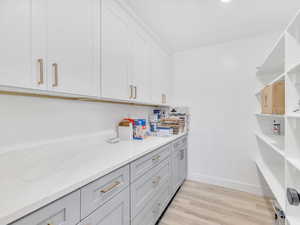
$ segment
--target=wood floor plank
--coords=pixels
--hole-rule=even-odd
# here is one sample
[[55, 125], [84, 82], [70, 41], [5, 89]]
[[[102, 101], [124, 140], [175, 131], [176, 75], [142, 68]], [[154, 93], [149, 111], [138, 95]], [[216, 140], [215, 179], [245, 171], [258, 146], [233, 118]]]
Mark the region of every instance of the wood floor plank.
[[159, 225], [274, 225], [274, 216], [271, 204], [270, 199], [243, 192], [212, 185], [190, 181], [186, 181], [176, 196], [159, 223]]

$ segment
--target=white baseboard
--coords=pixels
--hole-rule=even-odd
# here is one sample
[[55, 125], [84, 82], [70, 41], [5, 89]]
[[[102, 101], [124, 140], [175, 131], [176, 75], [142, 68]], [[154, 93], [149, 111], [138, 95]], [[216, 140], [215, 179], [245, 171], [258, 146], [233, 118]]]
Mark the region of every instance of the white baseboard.
[[223, 187], [237, 190], [241, 191], [246, 192], [260, 196], [266, 196], [266, 193], [268, 193], [268, 190], [265, 190], [261, 187], [245, 183], [243, 183], [236, 181], [222, 178], [209, 176], [200, 174], [189, 174], [188, 179], [194, 181], [215, 185]]

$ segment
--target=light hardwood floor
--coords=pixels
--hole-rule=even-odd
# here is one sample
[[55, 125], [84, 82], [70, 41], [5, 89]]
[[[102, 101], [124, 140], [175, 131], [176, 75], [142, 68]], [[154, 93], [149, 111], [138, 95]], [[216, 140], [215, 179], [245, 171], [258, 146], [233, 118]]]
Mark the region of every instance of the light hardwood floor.
[[274, 225], [274, 216], [270, 200], [250, 194], [238, 191], [216, 186], [189, 181], [186, 181], [181, 189], [176, 196], [159, 223], [159, 225]]

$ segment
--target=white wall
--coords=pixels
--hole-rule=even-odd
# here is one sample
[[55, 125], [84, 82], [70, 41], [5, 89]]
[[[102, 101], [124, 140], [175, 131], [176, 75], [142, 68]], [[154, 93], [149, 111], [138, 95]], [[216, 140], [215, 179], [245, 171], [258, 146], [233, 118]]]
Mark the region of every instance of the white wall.
[[135, 106], [118, 104], [102, 103], [95, 103], [42, 98], [15, 96], [0, 95], [0, 153], [17, 146], [21, 146], [27, 144], [74, 136], [83, 135], [115, 129], [118, 123], [122, 118], [130, 116], [144, 118], [148, 118], [148, 114], [151, 109], [150, 107]]
[[263, 60], [266, 54], [275, 42], [278, 34], [250, 38], [212, 46], [208, 46], [175, 54], [174, 59], [175, 70], [174, 93], [174, 98], [177, 104], [190, 106], [192, 118], [189, 145], [189, 178], [196, 180], [222, 185], [254, 193], [261, 194], [261, 180], [253, 160], [256, 154], [256, 142], [253, 132], [255, 122], [253, 114], [255, 107], [254, 93], [256, 80], [255, 76], [256, 68]]

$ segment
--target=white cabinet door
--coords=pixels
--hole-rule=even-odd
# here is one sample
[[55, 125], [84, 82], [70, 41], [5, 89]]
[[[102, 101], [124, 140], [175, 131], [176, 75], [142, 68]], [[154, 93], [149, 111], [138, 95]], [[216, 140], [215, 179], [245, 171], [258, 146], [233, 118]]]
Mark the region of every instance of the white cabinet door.
[[32, 88], [46, 90], [47, 86], [48, 79], [46, 71], [47, 59], [47, 0], [32, 0], [32, 80], [31, 84]]
[[151, 48], [151, 94], [151, 98], [152, 102], [159, 104], [163, 103], [162, 102], [163, 87], [162, 78], [164, 76], [163, 71], [163, 53], [159, 47], [157, 45], [153, 44]]
[[132, 63], [131, 80], [131, 84], [135, 87], [134, 94], [134, 99], [140, 101], [147, 102], [151, 102], [151, 87], [150, 70], [150, 66], [151, 66], [149, 62], [150, 58], [150, 49], [149, 42], [141, 31], [134, 31], [132, 35], [132, 44], [133, 58]]
[[151, 98], [152, 102], [156, 103], [161, 104], [169, 103], [170, 95], [170, 88], [171, 76], [170, 78], [171, 70], [171, 65], [170, 56], [161, 49], [158, 45], [154, 44], [153, 44], [151, 48], [151, 67], [150, 72], [151, 70]]
[[128, 23], [125, 13], [121, 10], [119, 5], [113, 0], [103, 0], [102, 13], [102, 83], [101, 81], [102, 89], [102, 96], [104, 97], [118, 99], [129, 99], [131, 95], [131, 92], [128, 81], [128, 72], [131, 55], [130, 48], [130, 36]]
[[1, 0], [0, 3], [0, 85], [4, 85], [20, 87], [26, 87], [30, 86], [31, 80], [31, 0]]
[[98, 209], [80, 223], [79, 225], [130, 225], [130, 221], [129, 194], [129, 190], [127, 187], [127, 189], [123, 191], [111, 200]]
[[162, 103], [165, 104], [169, 104], [171, 99], [171, 83], [172, 79], [171, 76], [172, 70], [171, 57], [165, 52], [163, 52], [163, 66], [162, 83]]
[[100, 83], [100, 73], [99, 69], [100, 59], [99, 37], [100, 29], [100, 0], [51, 0], [47, 2], [47, 44], [49, 87], [52, 90], [69, 93], [94, 96], [98, 94]]

